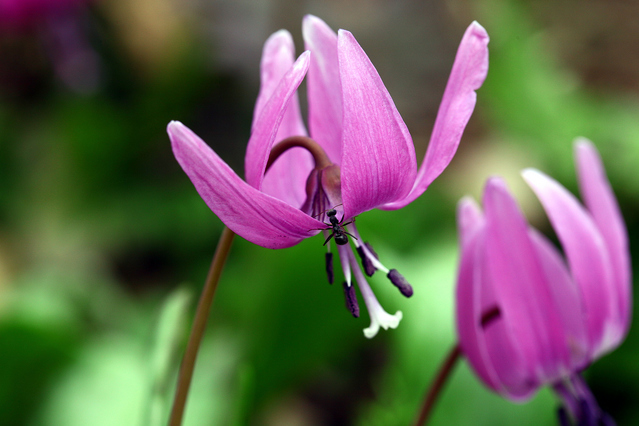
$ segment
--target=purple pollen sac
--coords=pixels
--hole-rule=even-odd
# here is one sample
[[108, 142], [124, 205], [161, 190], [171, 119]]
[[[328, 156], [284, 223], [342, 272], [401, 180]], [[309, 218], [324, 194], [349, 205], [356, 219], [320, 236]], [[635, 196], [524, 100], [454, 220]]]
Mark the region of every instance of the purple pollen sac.
[[343, 282], [344, 293], [345, 293], [346, 306], [349, 311], [354, 316], [352, 317], [358, 318], [360, 314], [359, 307], [357, 300], [355, 289], [353, 285], [349, 285], [345, 282]]
[[378, 255], [377, 254], [373, 249], [369, 242], [364, 242], [364, 245], [368, 250], [375, 258], [375, 259], [379, 259]]
[[395, 269], [392, 269], [388, 272], [387, 276], [390, 280], [399, 290], [405, 297], [411, 297], [413, 294], [413, 288], [403, 276]]
[[331, 252], [327, 252], [325, 255], [326, 269], [327, 276], [329, 284], [333, 284], [334, 280], [333, 259], [333, 255]]
[[362, 246], [358, 246], [356, 250], [360, 257], [362, 265], [364, 271], [369, 277], [373, 275], [376, 270], [375, 266], [373, 264], [367, 255]]
[[494, 307], [488, 310], [482, 315], [481, 322], [481, 326], [485, 328], [486, 327], [501, 316], [501, 314], [500, 310], [498, 306], [494, 306]]
[[561, 426], [571, 426], [571, 422], [567, 411], [562, 405], [558, 410], [557, 413], [559, 424]]

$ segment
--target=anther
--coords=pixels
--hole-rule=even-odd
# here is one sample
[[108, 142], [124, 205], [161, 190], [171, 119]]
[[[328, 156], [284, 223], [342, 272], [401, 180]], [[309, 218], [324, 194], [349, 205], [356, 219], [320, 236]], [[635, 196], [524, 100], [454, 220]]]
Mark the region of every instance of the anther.
[[376, 269], [364, 250], [363, 245], [362, 247], [361, 245], [356, 248], [357, 252], [360, 257], [362, 265], [364, 271], [369, 277], [373, 275], [376, 270]]
[[364, 242], [364, 245], [369, 252], [373, 255], [375, 259], [379, 259], [378, 255], [377, 254], [373, 249], [371, 245], [367, 242]]
[[482, 315], [480, 323], [482, 327], [486, 327], [495, 320], [499, 318], [501, 314], [498, 306], [494, 306], [494, 307], [488, 310]]
[[560, 406], [557, 411], [557, 414], [560, 426], [571, 426], [571, 422], [568, 414], [567, 411], [564, 406]]
[[[356, 249], [359, 256], [361, 260], [363, 269], [368, 276], [372, 276], [378, 268], [372, 260], [371, 256], [376, 260], [379, 258], [368, 242], [364, 242], [362, 246], [358, 245]], [[365, 251], [367, 250], [369, 254]]]
[[405, 297], [411, 297], [413, 294], [413, 288], [403, 276], [395, 269], [392, 269], [388, 272], [387, 276], [390, 280], [399, 290]]
[[359, 307], [357, 300], [355, 289], [355, 285], [348, 285], [347, 282], [343, 282], [344, 293], [345, 293], [346, 306], [350, 313], [356, 318], [358, 318], [360, 314]]
[[332, 252], [328, 252], [325, 254], [326, 270], [327, 276], [329, 284], [333, 284], [334, 280], [333, 260], [333, 256]]

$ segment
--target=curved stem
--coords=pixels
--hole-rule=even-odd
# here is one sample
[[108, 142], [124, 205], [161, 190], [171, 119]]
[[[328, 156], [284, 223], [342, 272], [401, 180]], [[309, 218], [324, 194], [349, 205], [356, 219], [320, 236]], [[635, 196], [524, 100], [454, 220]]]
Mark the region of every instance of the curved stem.
[[202, 293], [199, 300], [187, 346], [180, 368], [175, 396], [169, 422], [170, 426], [181, 426], [187, 397], [195, 365], [197, 355], [204, 332], [211, 307], [217, 286], [225, 261], [228, 256], [235, 233], [225, 226], [218, 244], [206, 280]]
[[430, 387], [427, 393], [418, 417], [413, 426], [421, 426], [425, 424], [428, 419], [436, 400], [451, 372], [456, 362], [461, 357], [461, 349], [459, 344], [457, 343], [451, 350]]
[[320, 170], [331, 165], [331, 162], [323, 148], [311, 138], [304, 136], [292, 136], [282, 140], [273, 147], [269, 156], [265, 170], [268, 170], [275, 160], [290, 148], [299, 147], [307, 149], [312, 155], [314, 159], [316, 169]]

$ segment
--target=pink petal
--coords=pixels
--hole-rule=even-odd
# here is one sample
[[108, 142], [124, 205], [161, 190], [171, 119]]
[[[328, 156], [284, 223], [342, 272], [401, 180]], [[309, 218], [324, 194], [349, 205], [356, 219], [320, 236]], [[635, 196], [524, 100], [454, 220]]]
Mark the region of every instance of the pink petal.
[[233, 231], [249, 241], [266, 248], [283, 248], [293, 246], [303, 239], [315, 235], [318, 228], [325, 228], [324, 224], [281, 201], [259, 191], [245, 182], [225, 163], [220, 159], [210, 147], [182, 123], [174, 121], [168, 124], [167, 131], [172, 143], [174, 155], [195, 186], [200, 195], [212, 211]]
[[270, 151], [276, 140], [279, 128], [289, 104], [308, 69], [310, 52], [304, 52], [282, 78], [270, 97], [263, 107], [260, 107], [261, 112], [255, 121], [248, 144], [245, 160], [245, 166], [246, 182], [257, 189], [261, 189], [266, 165]]
[[503, 181], [493, 178], [488, 182], [484, 194], [484, 205], [487, 223], [486, 254], [491, 281], [501, 313], [501, 319], [508, 329], [510, 339], [522, 359], [531, 383], [543, 382], [560, 377], [570, 363], [570, 353], [566, 345], [566, 336], [562, 321], [557, 311], [553, 307], [554, 303], [550, 287], [534, 246], [530, 238], [526, 221], [506, 187]]
[[458, 204], [457, 211], [458, 234], [460, 238], [460, 243], [462, 247], [475, 233], [485, 225], [483, 214], [475, 201], [469, 197], [463, 197]]
[[399, 200], [406, 196], [412, 187], [416, 173], [416, 163], [413, 143], [409, 133], [390, 96], [376, 70], [351, 33], [340, 29], [338, 36], [338, 50], [340, 74], [342, 84], [344, 113], [343, 118], [343, 147], [341, 165], [341, 177], [342, 195], [345, 217], [349, 218], [383, 204]]
[[552, 243], [535, 229], [531, 228], [529, 234], [544, 272], [553, 301], [553, 309], [559, 313], [566, 338], [566, 343], [570, 357], [567, 369], [574, 371], [580, 370], [586, 366], [589, 361], [588, 354], [588, 339], [586, 327], [586, 317], [581, 298], [581, 292], [570, 275], [562, 255], [558, 251]]
[[[294, 207], [299, 208], [306, 199], [306, 180], [314, 165], [312, 157], [308, 151], [301, 148], [294, 148], [287, 151], [278, 158], [267, 172], [262, 182], [262, 191], [286, 202]], [[279, 83], [289, 69], [293, 66], [295, 50], [292, 37], [288, 31], [280, 30], [269, 37], [264, 46], [261, 64], [261, 89], [257, 100], [253, 119], [255, 128], [255, 123], [263, 111], [264, 107], [273, 94]], [[285, 112], [275, 138], [275, 143], [288, 137], [298, 135], [307, 136], [302, 120], [297, 92], [291, 98]], [[255, 160], [247, 156], [247, 163]]]
[[613, 298], [615, 291], [609, 256], [603, 239], [593, 220], [572, 194], [551, 178], [536, 170], [528, 169], [521, 173], [541, 202], [566, 253], [571, 272], [582, 294], [585, 309], [590, 349], [593, 356], [601, 352], [611, 334], [618, 332], [619, 324], [615, 323], [616, 302]]
[[627, 231], [617, 202], [596, 149], [590, 141], [582, 138], [575, 145], [577, 169], [582, 197], [604, 240], [609, 253], [615, 285], [615, 298], [617, 302], [617, 320], [620, 334], [613, 339], [612, 345], [616, 346], [626, 334], [630, 321], [632, 297], [630, 258], [628, 243]]
[[470, 202], [466, 199], [459, 203], [457, 213], [458, 223], [460, 230], [461, 254], [456, 293], [456, 316], [459, 341], [462, 351], [477, 374], [489, 387], [498, 392], [501, 390], [501, 384], [488, 356], [481, 324], [481, 307], [478, 302], [482, 284], [477, 273], [479, 249], [484, 238], [484, 220], [474, 202]]
[[476, 101], [476, 90], [480, 88], [486, 77], [488, 69], [488, 46], [489, 38], [484, 28], [475, 21], [467, 29], [459, 46], [455, 61], [442, 100], [426, 154], [424, 160], [419, 169], [415, 183], [411, 191], [407, 197], [399, 201], [387, 204], [381, 208], [387, 210], [399, 209], [409, 204], [422, 194], [427, 188], [443, 171], [451, 161], [456, 151], [465, 128], [472, 114]]
[[498, 317], [483, 325], [481, 320], [485, 314], [499, 305], [493, 288], [494, 284], [490, 272], [486, 250], [486, 222], [477, 205], [471, 199], [463, 199], [458, 206], [458, 224], [461, 236], [461, 259], [457, 291], [457, 322], [460, 345], [471, 366], [488, 387], [510, 399], [521, 400], [529, 397], [536, 388], [536, 383], [530, 382], [528, 371], [515, 347], [503, 317]]
[[337, 36], [333, 30], [322, 20], [312, 15], [306, 15], [303, 20], [303, 33], [306, 49], [312, 52], [311, 62], [306, 82], [308, 95], [309, 115], [309, 126], [312, 138], [322, 146], [333, 163], [340, 165], [342, 148], [342, 98], [338, 59]]

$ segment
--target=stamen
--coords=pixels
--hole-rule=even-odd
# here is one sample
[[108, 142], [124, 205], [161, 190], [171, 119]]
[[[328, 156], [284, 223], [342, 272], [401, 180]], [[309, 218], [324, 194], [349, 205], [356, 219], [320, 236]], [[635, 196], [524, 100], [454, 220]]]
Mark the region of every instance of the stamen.
[[377, 254], [369, 243], [370, 242], [364, 242], [364, 246], [373, 257], [375, 259], [379, 259], [378, 255]]
[[380, 270], [388, 274], [389, 270], [379, 261], [376, 253], [368, 242], [360, 243], [362, 240], [353, 222], [347, 226], [348, 231], [356, 237], [354, 241], [359, 255], [362, 261], [362, 264], [368, 276], [372, 276], [375, 270]]
[[500, 310], [498, 306], [494, 306], [494, 307], [488, 310], [482, 315], [480, 323], [483, 328], [487, 327], [490, 324], [495, 320], [499, 318], [501, 314]]
[[347, 249], [348, 259], [353, 269], [354, 274], [361, 293], [366, 305], [371, 321], [370, 326], [362, 331], [367, 338], [373, 338], [378, 332], [380, 327], [385, 329], [397, 327], [402, 318], [402, 312], [398, 311], [393, 315], [388, 314], [380, 305], [359, 267], [352, 251]]
[[327, 276], [329, 284], [333, 284], [334, 280], [333, 258], [333, 256], [332, 252], [328, 252], [325, 254], [326, 270]]
[[585, 399], [579, 399], [579, 405], [580, 411], [579, 420], [580, 424], [589, 425], [597, 425], [598, 423], [597, 421], [599, 416], [597, 415], [596, 411], [598, 411], [598, 407], [594, 407]]
[[557, 411], [557, 414], [560, 426], [571, 426], [571, 422], [567, 411], [564, 406], [560, 406]]
[[411, 297], [413, 294], [413, 288], [403, 276], [395, 269], [392, 269], [388, 272], [387, 276], [390, 280], [399, 290], [405, 297]]
[[359, 255], [361, 260], [362, 266], [363, 267], [365, 272], [369, 277], [372, 276], [377, 269], [375, 267], [368, 257], [364, 249], [364, 245], [358, 245], [356, 248], [357, 252]]
[[350, 313], [356, 318], [359, 318], [360, 312], [355, 290], [354, 286], [348, 285], [344, 281], [343, 285], [345, 296], [346, 306]]
[[[348, 255], [350, 251], [349, 246], [338, 246], [337, 247], [341, 265], [342, 265], [343, 272], [346, 283], [350, 288], [351, 285], [351, 270], [350, 266], [349, 255]], [[358, 269], [356, 264], [355, 266], [357, 270]]]

